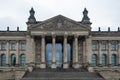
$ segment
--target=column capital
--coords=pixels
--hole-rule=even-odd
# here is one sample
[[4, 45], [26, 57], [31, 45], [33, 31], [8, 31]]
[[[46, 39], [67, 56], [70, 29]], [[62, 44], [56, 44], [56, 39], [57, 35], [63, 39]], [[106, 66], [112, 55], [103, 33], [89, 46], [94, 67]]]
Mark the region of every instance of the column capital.
[[44, 38], [45, 38], [45, 34], [42, 34], [41, 37]]
[[111, 40], [108, 40], [108, 45], [112, 44], [111, 43]]
[[119, 45], [120, 44], [120, 40], [118, 40]]
[[55, 38], [56, 36], [56, 34], [52, 34], [52, 38]]
[[16, 40], [16, 42], [20, 42], [20, 40]]
[[34, 38], [36, 36], [31, 36], [31, 38]]
[[96, 40], [100, 43], [103, 41], [101, 40]]
[[64, 34], [64, 38], [67, 38], [69, 36], [66, 34]]
[[76, 34], [74, 34], [74, 38], [78, 38], [78, 35]]
[[6, 40], [6, 42], [10, 42], [10, 40]]

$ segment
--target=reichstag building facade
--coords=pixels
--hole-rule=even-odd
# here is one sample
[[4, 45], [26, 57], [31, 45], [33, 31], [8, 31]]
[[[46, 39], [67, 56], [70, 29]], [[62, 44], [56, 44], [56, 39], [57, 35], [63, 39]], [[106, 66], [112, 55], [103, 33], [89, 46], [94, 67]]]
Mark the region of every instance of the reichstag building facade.
[[91, 23], [89, 18], [87, 9], [85, 8], [83, 12], [83, 17], [81, 21], [75, 21], [66, 17], [59, 15], [44, 21], [36, 21], [36, 19], [34, 16], [35, 12], [33, 8], [31, 8], [30, 13], [30, 15], [27, 22], [26, 21], [27, 27], [27, 31], [20, 31], [18, 26], [17, 31], [10, 31], [8, 26], [7, 31], [0, 31], [0, 67], [1, 73], [0, 71], [1, 78], [11, 78], [15, 78], [15, 80], [18, 80], [24, 76], [25, 76], [26, 72], [27, 71], [31, 72], [35, 69], [33, 68], [38, 68], [44, 70], [44, 69], [48, 70], [53, 69], [73, 69], [78, 70], [82, 68], [84, 68], [88, 70], [88, 72], [96, 72], [106, 79], [110, 80], [111, 79], [119, 79], [120, 77], [120, 28], [118, 28], [118, 31], [111, 31], [109, 27], [107, 31], [101, 31], [100, 28], [96, 31], [91, 31]]

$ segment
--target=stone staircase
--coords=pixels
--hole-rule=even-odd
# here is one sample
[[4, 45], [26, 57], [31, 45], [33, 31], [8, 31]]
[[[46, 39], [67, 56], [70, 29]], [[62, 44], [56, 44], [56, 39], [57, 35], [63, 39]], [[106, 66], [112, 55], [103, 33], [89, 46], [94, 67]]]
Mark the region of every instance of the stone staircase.
[[93, 72], [89, 72], [85, 69], [36, 69], [38, 68], [35, 69], [31, 72], [26, 72], [26, 73], [21, 80], [106, 80], [100, 76], [99, 73]]

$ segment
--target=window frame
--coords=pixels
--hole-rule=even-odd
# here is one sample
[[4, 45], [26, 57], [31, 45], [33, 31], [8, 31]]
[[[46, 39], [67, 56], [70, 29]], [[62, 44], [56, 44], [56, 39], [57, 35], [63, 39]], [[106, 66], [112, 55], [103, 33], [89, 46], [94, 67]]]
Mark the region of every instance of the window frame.
[[97, 54], [92, 54], [92, 65], [93, 67], [97, 66]]
[[14, 43], [10, 43], [10, 50], [16, 50], [16, 44]]
[[102, 66], [107, 66], [107, 55], [106, 54], [102, 54]]
[[6, 43], [1, 43], [1, 50], [6, 50]]
[[102, 41], [101, 45], [101, 49], [102, 51], [106, 51], [107, 49], [107, 41]]
[[20, 66], [25, 66], [26, 64], [26, 55], [25, 54], [21, 54], [20, 57]]
[[[16, 55], [15, 54], [11, 54], [11, 60], [10, 63], [11, 61], [10, 65], [12, 66], [15, 66], [16, 64]], [[14, 60], [15, 58], [15, 63], [13, 62]], [[13, 60], [13, 58], [14, 58], [14, 59]]]
[[26, 43], [22, 42], [20, 44], [20, 50], [24, 50], [22, 51], [26, 50]]
[[117, 41], [113, 41], [112, 43], [111, 41], [111, 51], [117, 51], [118, 48]]
[[116, 66], [117, 64], [117, 55], [116, 54], [112, 54], [111, 57], [111, 64], [112, 66]]
[[92, 49], [93, 51], [97, 51], [98, 49], [98, 41], [92, 41]]
[[1, 66], [6, 66], [6, 55], [5, 54], [1, 54]]

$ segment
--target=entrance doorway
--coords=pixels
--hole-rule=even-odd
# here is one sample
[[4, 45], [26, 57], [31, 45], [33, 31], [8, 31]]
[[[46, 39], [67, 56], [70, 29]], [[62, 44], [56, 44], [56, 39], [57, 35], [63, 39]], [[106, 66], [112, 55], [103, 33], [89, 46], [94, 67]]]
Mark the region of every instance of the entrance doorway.
[[[63, 62], [63, 48], [62, 43], [56, 43], [56, 67], [58, 68], [62, 68]], [[51, 68], [52, 62], [52, 43], [47, 43], [46, 46], [46, 64], [48, 68]], [[68, 42], [67, 47], [67, 60], [70, 67], [71, 61], [71, 46]]]
[[56, 66], [57, 68], [61, 68], [62, 66], [62, 44], [61, 43], [57, 43], [56, 46]]

